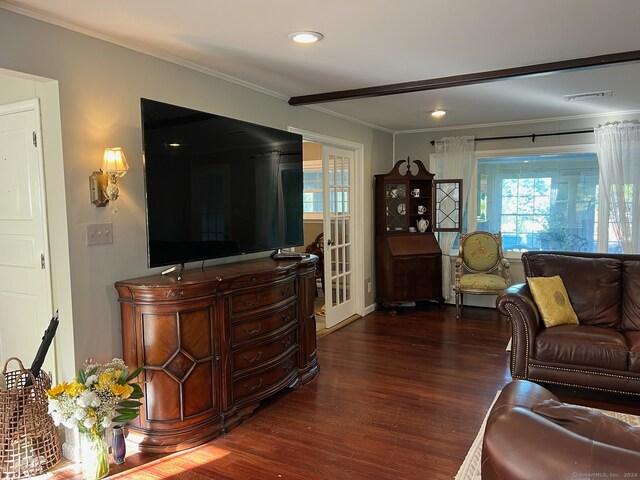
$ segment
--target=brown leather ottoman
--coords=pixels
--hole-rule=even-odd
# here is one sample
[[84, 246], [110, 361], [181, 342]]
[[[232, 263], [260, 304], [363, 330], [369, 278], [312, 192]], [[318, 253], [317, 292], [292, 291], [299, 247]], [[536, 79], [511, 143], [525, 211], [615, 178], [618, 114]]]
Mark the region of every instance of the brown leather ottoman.
[[524, 380], [514, 380], [503, 389], [490, 412], [485, 429], [482, 452], [482, 480], [501, 479], [553, 479], [640, 478], [640, 427], [634, 427], [596, 411], [583, 407], [562, 403], [549, 391], [535, 383]]

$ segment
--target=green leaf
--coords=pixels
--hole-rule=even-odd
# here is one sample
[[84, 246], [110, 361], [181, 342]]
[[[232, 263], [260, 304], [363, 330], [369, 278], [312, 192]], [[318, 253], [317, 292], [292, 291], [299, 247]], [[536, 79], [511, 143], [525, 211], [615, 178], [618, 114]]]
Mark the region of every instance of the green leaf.
[[141, 366], [140, 366], [134, 370], [131, 374], [126, 377], [125, 382], [129, 382], [138, 376], [141, 372], [143, 367]]
[[128, 375], [128, 367], [126, 367], [123, 371], [119, 377], [117, 381], [118, 384], [123, 385], [126, 383], [126, 379]]
[[86, 374], [82, 368], [81, 367], [78, 371], [77, 379], [78, 383], [80, 383], [84, 385], [86, 382], [87, 377]]
[[134, 419], [138, 415], [131, 417], [133, 416], [127, 415], [119, 415], [115, 417], [111, 420], [115, 423], [124, 423], [129, 422], [129, 421]]
[[123, 400], [118, 403], [118, 406], [129, 408], [138, 408], [142, 405], [141, 402], [134, 400]]
[[133, 389], [132, 393], [130, 394], [129, 398], [134, 399], [139, 399], [144, 397], [144, 394], [141, 388], [138, 384], [130, 384], [130, 385]]
[[125, 408], [119, 408], [121, 409], [116, 409], [116, 412], [123, 415], [132, 415], [136, 416], [139, 413], [137, 409]]

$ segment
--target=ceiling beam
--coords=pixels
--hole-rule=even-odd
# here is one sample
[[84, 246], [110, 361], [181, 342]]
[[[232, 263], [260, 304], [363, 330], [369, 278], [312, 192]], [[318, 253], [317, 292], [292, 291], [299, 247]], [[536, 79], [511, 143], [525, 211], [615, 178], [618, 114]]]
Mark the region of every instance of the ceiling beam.
[[640, 61], [640, 50], [623, 52], [555, 62], [482, 72], [408, 82], [315, 94], [291, 97], [288, 102], [290, 105], [297, 106], [363, 98], [376, 97], [431, 90], [484, 83], [501, 80], [539, 75], [564, 71], [594, 68], [620, 63]]

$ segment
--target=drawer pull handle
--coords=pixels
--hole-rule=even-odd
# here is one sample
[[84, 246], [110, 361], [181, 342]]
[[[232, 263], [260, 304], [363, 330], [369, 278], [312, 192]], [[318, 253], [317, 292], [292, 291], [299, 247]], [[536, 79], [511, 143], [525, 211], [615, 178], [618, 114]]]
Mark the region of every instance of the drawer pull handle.
[[253, 335], [260, 332], [261, 330], [261, 323], [257, 323], [257, 328], [250, 330], [246, 328], [248, 327], [243, 327], [243, 331], [247, 334], [249, 335]]
[[242, 302], [245, 306], [250, 307], [254, 306], [258, 304], [265, 299], [261, 296], [258, 296], [254, 299], [256, 300], [250, 300], [242, 299]]
[[291, 360], [288, 362], [283, 367], [283, 369], [285, 373], [287, 373], [291, 371], [293, 367], [293, 363]]
[[291, 296], [291, 291], [290, 287], [286, 287], [288, 288], [281, 290], [281, 295], [284, 297]]
[[258, 351], [256, 356], [252, 358], [248, 358], [246, 355], [243, 357], [246, 362], [249, 363], [253, 363], [259, 360], [262, 356], [262, 351]]
[[290, 321], [291, 319], [291, 313], [289, 312], [283, 315], [282, 314], [282, 319], [283, 323], [286, 323]]
[[263, 378], [261, 377], [260, 376], [258, 383], [253, 385], [249, 385], [248, 383], [244, 383], [245, 390], [246, 389], [250, 391], [254, 391], [258, 389], [262, 386], [263, 382]]
[[184, 295], [184, 291], [182, 290], [168, 290], [166, 296], [169, 298], [176, 298], [183, 297]]
[[283, 344], [284, 348], [288, 348], [291, 344], [292, 343], [292, 339], [291, 336], [288, 336], [287, 338], [282, 341], [282, 346]]

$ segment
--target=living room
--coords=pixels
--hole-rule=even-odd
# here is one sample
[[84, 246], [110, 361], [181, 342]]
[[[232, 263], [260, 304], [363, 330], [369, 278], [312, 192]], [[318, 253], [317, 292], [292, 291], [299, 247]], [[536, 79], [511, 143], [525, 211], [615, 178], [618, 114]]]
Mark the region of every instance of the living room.
[[[62, 23], [56, 25], [32, 15], [21, 15], [18, 8], [0, 8], [0, 31], [0, 104], [5, 105], [38, 98], [41, 117], [51, 285], [51, 303], [59, 311], [61, 321], [56, 337], [55, 363], [58, 380], [72, 378], [86, 357], [105, 360], [122, 354], [120, 308], [114, 282], [147, 275], [144, 186], [140, 128], [140, 97], [152, 98], [286, 130], [291, 127], [363, 145], [362, 176], [368, 188], [373, 175], [389, 171], [397, 160], [409, 157], [427, 162], [434, 151], [429, 142], [450, 135], [471, 135], [489, 137], [590, 129], [597, 123], [637, 119], [639, 105], [632, 105], [623, 113], [528, 122], [443, 129], [438, 127], [423, 131], [380, 129], [314, 108], [291, 107], [285, 100], [229, 81], [187, 64], [183, 65], [69, 28]], [[95, 207], [89, 200], [87, 177], [99, 168], [104, 147], [122, 145], [131, 165], [122, 181], [117, 213]], [[476, 143], [479, 151], [491, 155], [498, 151], [505, 155], [538, 147], [540, 155], [593, 144], [592, 134], [535, 139], [497, 140]], [[366, 187], [362, 191], [362, 279], [373, 279], [373, 191]], [[89, 248], [85, 245], [85, 224], [110, 223], [113, 227], [112, 245]], [[375, 305], [375, 287], [370, 290], [362, 283], [363, 308], [361, 315], [371, 312]], [[512, 264], [514, 284], [525, 279], [515, 253]], [[601, 54], [634, 49], [622, 42], [596, 51]], [[508, 340], [508, 333], [500, 329], [499, 341]]]

